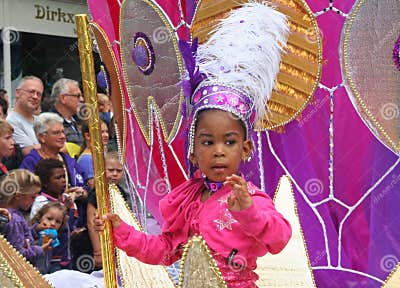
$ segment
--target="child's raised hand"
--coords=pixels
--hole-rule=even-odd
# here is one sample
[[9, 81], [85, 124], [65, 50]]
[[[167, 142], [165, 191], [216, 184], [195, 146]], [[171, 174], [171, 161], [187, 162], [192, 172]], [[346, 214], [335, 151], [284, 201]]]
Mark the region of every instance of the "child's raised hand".
[[52, 246], [51, 245], [53, 240], [51, 239], [45, 243], [41, 246], [43, 250], [43, 251], [47, 251], [52, 249]]
[[50, 228], [47, 224], [48, 223], [43, 222], [39, 222], [37, 226], [36, 224], [35, 231], [37, 232], [41, 231], [45, 229]]
[[244, 210], [250, 207], [253, 203], [252, 198], [248, 191], [247, 187], [247, 183], [243, 177], [233, 174], [230, 176], [226, 177], [226, 182], [225, 180], [224, 185], [229, 185], [232, 187], [233, 195], [229, 196], [227, 202], [229, 210], [235, 212]]
[[118, 215], [109, 213], [110, 214], [103, 215], [101, 219], [100, 219], [97, 214], [96, 217], [94, 219], [94, 230], [98, 232], [103, 232], [104, 230], [104, 223], [106, 220], [110, 220], [113, 227], [114, 228], [118, 227], [121, 223], [122, 221]]
[[11, 215], [7, 209], [5, 208], [0, 208], [0, 214], [1, 214], [8, 218], [8, 221], [12, 220], [11, 219]]

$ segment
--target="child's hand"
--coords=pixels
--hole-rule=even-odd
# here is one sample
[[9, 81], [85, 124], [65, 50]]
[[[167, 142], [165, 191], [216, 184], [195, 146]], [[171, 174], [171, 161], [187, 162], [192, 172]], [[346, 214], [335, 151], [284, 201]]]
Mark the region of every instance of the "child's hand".
[[38, 232], [39, 232], [45, 229], [49, 228], [46, 223], [40, 222], [39, 222], [37, 226], [36, 224], [35, 231]]
[[82, 199], [87, 197], [87, 193], [86, 190], [81, 187], [77, 186], [75, 187], [71, 187], [66, 190], [65, 193], [66, 194], [70, 196], [72, 200], [72, 202], [76, 199]]
[[52, 249], [52, 248], [51, 244], [53, 240], [51, 239], [46, 243], [45, 243], [41, 246], [43, 250], [43, 251], [47, 251]]
[[102, 216], [102, 219], [99, 218], [97, 214], [95, 218], [94, 219], [94, 230], [98, 232], [103, 232], [104, 230], [104, 224], [105, 220], [110, 220], [113, 227], [114, 228], [118, 227], [121, 223], [122, 221], [118, 215], [116, 214], [107, 214]]
[[71, 238], [74, 238], [78, 236], [86, 230], [86, 228], [85, 227], [82, 227], [74, 229], [71, 233]]
[[233, 195], [229, 196], [227, 203], [229, 210], [235, 212], [244, 210], [250, 207], [253, 203], [252, 198], [248, 191], [247, 186], [245, 179], [237, 175], [233, 174], [230, 176], [226, 177], [226, 182], [225, 180], [224, 185], [231, 185], [233, 193]]
[[7, 209], [5, 208], [0, 208], [0, 214], [1, 214], [7, 217], [9, 222], [11, 219], [11, 215]]

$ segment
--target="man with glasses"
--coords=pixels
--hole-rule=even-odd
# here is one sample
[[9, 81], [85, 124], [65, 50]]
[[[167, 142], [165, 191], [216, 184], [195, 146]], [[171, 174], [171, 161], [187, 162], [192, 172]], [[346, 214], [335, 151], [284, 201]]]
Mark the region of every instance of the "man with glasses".
[[50, 112], [54, 112], [60, 115], [64, 120], [64, 131], [68, 142], [74, 143], [80, 146], [83, 144], [83, 138], [80, 130], [78, 126], [78, 121], [83, 119], [77, 119], [76, 115], [81, 106], [84, 101], [83, 96], [79, 87], [79, 83], [77, 81], [65, 78], [60, 78], [53, 86], [51, 96], [55, 101], [55, 108]]
[[6, 120], [13, 126], [14, 130], [13, 137], [15, 141], [22, 149], [23, 156], [27, 154], [34, 148], [38, 148], [40, 147], [33, 128], [33, 124], [36, 112], [41, 103], [42, 95], [44, 89], [42, 81], [38, 77], [32, 76], [24, 76], [16, 89], [16, 96], [15, 107], [8, 115]]

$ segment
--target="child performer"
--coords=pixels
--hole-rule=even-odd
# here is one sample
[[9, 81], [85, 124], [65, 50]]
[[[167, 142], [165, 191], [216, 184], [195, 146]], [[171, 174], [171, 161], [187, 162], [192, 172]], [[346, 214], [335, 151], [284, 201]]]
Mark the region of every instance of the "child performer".
[[[31, 228], [34, 239], [39, 239], [39, 246], [46, 243], [45, 237], [47, 236], [48, 239], [52, 239], [51, 246], [53, 247], [57, 247], [60, 245], [58, 235], [62, 232], [62, 228], [66, 219], [67, 212], [67, 208], [62, 204], [58, 202], [49, 202], [40, 208], [36, 215], [32, 218], [31, 223], [32, 227]], [[39, 258], [37, 262], [36, 261], [36, 266], [41, 273], [45, 274], [57, 271], [58, 267], [58, 263], [54, 264], [51, 260], [53, 251], [46, 251], [45, 255]], [[51, 230], [54, 230], [55, 234], [50, 234]]]
[[[125, 223], [115, 214], [104, 215], [102, 219], [111, 220], [115, 244], [129, 255], [149, 264], [171, 265], [182, 256], [183, 247], [192, 236], [200, 234], [206, 241], [228, 287], [256, 287], [255, 281], [259, 278], [255, 272], [257, 258], [269, 252], [275, 254], [283, 249], [291, 237], [291, 227], [281, 214], [277, 212], [271, 199], [251, 182], [247, 182], [239, 170], [240, 162], [249, 159], [252, 148], [251, 133], [255, 121], [261, 121], [265, 118], [266, 102], [271, 94], [279, 67], [281, 51], [286, 42], [288, 29], [286, 19], [283, 15], [267, 5], [252, 2], [232, 11], [228, 18], [223, 20], [208, 41], [200, 46], [193, 60], [192, 56], [193, 48], [181, 43], [181, 49], [191, 80], [184, 85], [185, 95], [190, 94], [190, 104], [191, 110], [188, 126], [188, 157], [193, 168], [198, 169], [189, 180], [172, 190], [160, 203], [160, 209], [165, 221], [160, 236], [150, 236], [136, 230]], [[104, 222], [98, 219], [94, 222], [98, 231], [102, 231]]]
[[4, 226], [4, 235], [9, 242], [29, 261], [34, 264], [38, 258], [43, 255], [46, 250], [50, 249], [51, 241], [40, 246], [33, 243], [33, 237], [30, 229], [22, 213], [30, 208], [39, 191], [41, 186], [39, 178], [28, 170], [20, 169], [15, 169], [4, 177], [1, 183], [1, 187], [3, 188], [3, 192], [13, 196], [6, 206], [11, 216], [11, 220]]

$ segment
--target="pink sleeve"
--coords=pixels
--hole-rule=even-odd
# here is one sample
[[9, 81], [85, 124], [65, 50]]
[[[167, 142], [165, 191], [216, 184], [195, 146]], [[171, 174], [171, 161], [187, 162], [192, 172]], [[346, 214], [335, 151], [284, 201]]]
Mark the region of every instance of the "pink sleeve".
[[123, 251], [125, 251], [128, 256], [134, 257], [140, 261], [148, 264], [169, 266], [181, 258], [181, 252], [178, 250], [173, 250], [171, 243], [171, 236], [165, 233], [156, 236], [154, 235], [148, 235], [135, 229], [134, 227], [130, 226], [123, 221], [118, 227], [113, 229], [114, 244]]
[[286, 245], [290, 239], [292, 231], [289, 222], [276, 210], [272, 201], [269, 197], [262, 197], [258, 196], [253, 197], [253, 205], [245, 210], [237, 212], [231, 212], [232, 216], [241, 224], [244, 233], [255, 238], [266, 246], [269, 252], [273, 254], [279, 253]]

